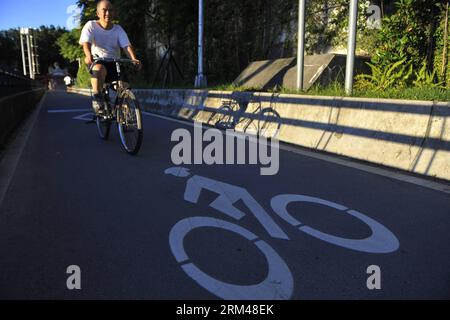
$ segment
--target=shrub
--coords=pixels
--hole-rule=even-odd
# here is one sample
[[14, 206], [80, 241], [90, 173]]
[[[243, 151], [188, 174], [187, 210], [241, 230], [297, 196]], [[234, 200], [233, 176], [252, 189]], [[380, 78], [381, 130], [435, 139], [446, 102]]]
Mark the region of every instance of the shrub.
[[406, 58], [401, 60], [384, 66], [377, 66], [371, 63], [367, 63], [371, 69], [371, 74], [364, 74], [356, 76], [355, 88], [358, 90], [362, 90], [381, 91], [392, 88], [405, 88], [410, 82], [413, 69], [412, 63], [406, 61]]

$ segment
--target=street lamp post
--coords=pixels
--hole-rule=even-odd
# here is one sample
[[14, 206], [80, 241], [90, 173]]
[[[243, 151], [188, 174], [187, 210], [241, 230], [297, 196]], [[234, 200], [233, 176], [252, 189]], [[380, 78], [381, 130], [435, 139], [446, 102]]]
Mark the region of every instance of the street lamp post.
[[303, 86], [304, 80], [304, 58], [305, 36], [305, 14], [306, 0], [299, 0], [298, 27], [298, 38], [297, 61], [297, 90], [303, 90], [304, 84]]
[[20, 28], [20, 38], [22, 57], [24, 75], [26, 76], [28, 75], [31, 79], [35, 79], [35, 75], [39, 73], [38, 69], [38, 65], [39, 67], [36, 50], [36, 40], [33, 33], [33, 29], [29, 28]]
[[358, 0], [351, 0], [350, 3], [349, 18], [348, 35], [347, 56], [346, 67], [345, 86], [345, 90], [347, 95], [351, 95], [353, 88], [354, 63], [355, 58], [356, 42], [357, 25], [358, 5]]
[[203, 14], [204, 14], [203, 0], [199, 0], [199, 19], [198, 40], [198, 73], [195, 80], [195, 87], [198, 88], [202, 87], [206, 87], [207, 83], [207, 80], [203, 73], [203, 24], [204, 18]]
[[21, 49], [22, 57], [23, 69], [23, 73], [26, 77], [27, 74], [26, 61], [25, 53], [24, 40], [24, 35], [25, 33], [23, 28], [21, 28], [20, 31], [20, 39]]

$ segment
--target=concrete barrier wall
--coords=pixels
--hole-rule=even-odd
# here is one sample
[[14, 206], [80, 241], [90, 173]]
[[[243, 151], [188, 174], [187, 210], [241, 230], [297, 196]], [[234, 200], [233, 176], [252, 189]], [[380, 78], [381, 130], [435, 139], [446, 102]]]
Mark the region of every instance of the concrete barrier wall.
[[[278, 138], [282, 141], [313, 149], [349, 157], [443, 179], [450, 180], [450, 102], [407, 101], [397, 100], [290, 95], [263, 93], [207, 91], [201, 90], [135, 90], [144, 110], [165, 115], [214, 125], [220, 117], [219, 109], [226, 100], [234, 101], [239, 107], [239, 121], [235, 130], [257, 133], [261, 123], [267, 120], [275, 126], [276, 122], [281, 122]], [[265, 108], [273, 108], [281, 117], [264, 119], [258, 111]]]
[[42, 97], [45, 91], [46, 90], [42, 88], [11, 95], [0, 99], [0, 145], [2, 145], [6, 140], [8, 136], [26, 116], [26, 114], [32, 110], [35, 107]]
[[78, 88], [71, 86], [73, 87], [69, 87], [66, 89], [68, 93], [74, 93], [83, 95], [88, 96], [92, 95], [90, 94], [91, 90], [89, 89]]

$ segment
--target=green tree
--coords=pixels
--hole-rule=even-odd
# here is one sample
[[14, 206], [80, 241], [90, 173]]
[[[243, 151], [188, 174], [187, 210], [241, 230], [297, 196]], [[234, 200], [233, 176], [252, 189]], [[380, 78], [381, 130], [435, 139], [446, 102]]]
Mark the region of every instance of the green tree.
[[57, 39], [62, 35], [68, 31], [63, 28], [51, 25], [49, 26], [42, 26], [36, 30], [36, 41], [38, 49], [40, 69], [40, 74], [47, 74], [49, 66], [51, 66], [54, 62], [58, 62], [62, 67], [66, 67], [67, 63], [60, 53], [59, 48], [57, 44]]
[[58, 38], [56, 42], [59, 48], [60, 54], [66, 59], [71, 62], [79, 61], [83, 57], [83, 53], [82, 46], [79, 45], [79, 41], [81, 33], [81, 28], [76, 28], [71, 31], [63, 34]]
[[58, 45], [60, 54], [66, 59], [71, 62], [77, 62], [77, 72], [76, 83], [78, 86], [86, 88], [90, 86], [90, 76], [86, 67], [83, 62], [84, 53], [83, 52], [82, 47], [79, 43], [79, 39], [81, 34], [81, 28], [76, 28], [71, 31], [64, 34], [56, 40]]
[[[375, 54], [372, 58], [372, 75], [360, 77], [357, 86], [376, 86], [384, 90], [388, 87], [395, 88], [401, 86], [414, 86], [422, 88], [440, 88], [445, 82], [446, 76], [445, 63], [439, 63], [438, 55], [443, 56], [446, 43], [443, 30], [448, 19], [441, 1], [435, 0], [396, 0], [395, 5], [395, 10], [393, 14], [384, 17], [382, 27], [378, 35], [378, 47]], [[379, 85], [380, 80], [383, 85]]]
[[[42, 74], [46, 74], [49, 66], [54, 62], [58, 62], [63, 67], [65, 64], [64, 58], [60, 55], [58, 45], [57, 47], [56, 40], [68, 31], [62, 28], [57, 28], [51, 25], [52, 26], [42, 26], [34, 31], [36, 38], [37, 52], [39, 56], [38, 60], [40, 68], [39, 73]], [[5, 31], [0, 31], [0, 63], [22, 70], [22, 57], [20, 45], [20, 34], [18, 29], [12, 29]]]
[[438, 21], [438, 16], [437, 5], [441, 2], [438, 0], [397, 0], [395, 13], [390, 16], [384, 18], [378, 41], [381, 45], [374, 57], [374, 62], [378, 64], [387, 65], [403, 59], [411, 62], [415, 68], [420, 68], [423, 60], [427, 58], [430, 65], [431, 54], [434, 50], [435, 41], [435, 30], [434, 21]]
[[14, 68], [22, 71], [22, 58], [20, 44], [20, 37], [18, 29], [8, 29], [10, 30], [0, 31], [0, 64]]
[[[210, 83], [227, 82], [234, 79], [251, 61], [295, 56], [296, 48], [298, 0], [293, 0], [205, 0], [205, 71]], [[442, 11], [435, 6], [443, 0], [359, 0], [359, 12], [357, 49], [368, 54], [376, 53], [373, 61], [377, 65], [388, 66], [404, 58], [416, 68], [420, 68], [426, 58], [430, 69], [437, 61], [437, 51], [444, 48], [442, 23], [434, 24], [433, 20], [442, 21]], [[127, 32], [133, 45], [144, 64], [144, 75], [146, 82], [152, 82], [161, 64], [164, 54], [168, 48], [172, 49], [177, 63], [184, 75], [185, 81], [191, 84], [196, 73], [197, 64], [198, 0], [177, 1], [173, 0], [111, 0], [117, 10], [117, 22], [121, 24]], [[306, 37], [308, 53], [324, 53], [331, 49], [345, 49], [347, 40], [348, 11], [349, 0], [308, 0], [307, 5], [307, 33]], [[368, 29], [366, 22], [368, 17], [367, 10], [369, 4], [379, 5], [384, 18], [381, 30]], [[96, 0], [77, 0], [82, 9], [82, 24], [96, 18]]]
[[98, 0], [78, 0], [77, 3], [78, 5], [82, 10], [80, 22], [82, 26], [87, 22], [91, 20], [95, 20], [97, 19], [96, 12], [96, 8]]

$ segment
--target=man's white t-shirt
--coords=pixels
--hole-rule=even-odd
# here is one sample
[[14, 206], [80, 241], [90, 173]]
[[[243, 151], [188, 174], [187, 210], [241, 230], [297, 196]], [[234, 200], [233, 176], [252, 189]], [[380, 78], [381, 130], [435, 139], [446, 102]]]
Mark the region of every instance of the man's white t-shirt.
[[79, 42], [81, 44], [88, 42], [92, 44], [91, 53], [96, 56], [103, 58], [111, 58], [120, 59], [120, 48], [124, 48], [131, 45], [126, 33], [120, 25], [114, 25], [112, 29], [108, 30], [102, 28], [96, 21], [93, 20], [86, 23], [82, 30]]

